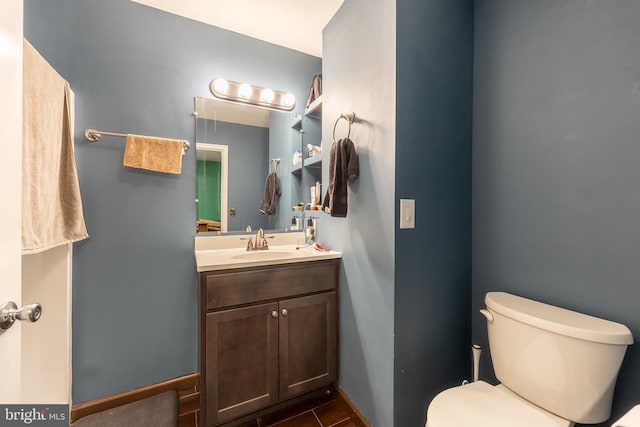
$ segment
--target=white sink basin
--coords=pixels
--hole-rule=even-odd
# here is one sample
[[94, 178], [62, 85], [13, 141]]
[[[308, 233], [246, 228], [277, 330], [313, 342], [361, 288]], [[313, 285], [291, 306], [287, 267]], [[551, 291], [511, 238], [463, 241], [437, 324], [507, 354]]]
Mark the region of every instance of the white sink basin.
[[310, 246], [296, 251], [297, 244], [304, 240], [304, 234], [300, 232], [290, 232], [286, 233], [276, 233], [269, 236], [269, 249], [265, 250], [250, 251], [246, 250], [247, 243], [244, 236], [233, 235], [219, 236], [195, 236], [195, 254], [197, 271], [200, 272], [260, 266], [274, 265], [321, 260], [326, 259], [341, 258], [341, 253], [334, 251], [319, 251]]
[[294, 251], [271, 250], [266, 250], [262, 251], [248, 251], [237, 255], [231, 256], [232, 259], [245, 260], [274, 260], [288, 258], [293, 257], [296, 255]]

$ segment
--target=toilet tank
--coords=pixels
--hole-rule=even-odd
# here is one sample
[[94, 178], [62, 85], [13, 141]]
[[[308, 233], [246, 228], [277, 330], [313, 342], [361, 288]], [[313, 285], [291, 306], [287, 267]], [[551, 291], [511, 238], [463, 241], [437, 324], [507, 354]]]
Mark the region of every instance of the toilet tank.
[[609, 418], [616, 380], [627, 346], [633, 343], [633, 337], [629, 329], [624, 325], [502, 292], [488, 292], [485, 298], [486, 311], [490, 352], [496, 376], [504, 385], [517, 394], [538, 406], [563, 418], [577, 423], [592, 424], [603, 422]]

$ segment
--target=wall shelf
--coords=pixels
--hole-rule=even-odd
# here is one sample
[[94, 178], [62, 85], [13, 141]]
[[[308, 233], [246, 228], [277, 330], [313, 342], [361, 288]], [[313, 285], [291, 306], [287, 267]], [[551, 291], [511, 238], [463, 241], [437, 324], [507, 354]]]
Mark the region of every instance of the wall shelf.
[[291, 128], [297, 130], [301, 130], [302, 128], [302, 117], [303, 116], [295, 114], [297, 115], [294, 115], [293, 120], [291, 126]]
[[322, 113], [322, 102], [323, 96], [321, 95], [313, 101], [309, 106], [310, 107], [305, 108], [305, 116], [310, 117], [321, 117]]
[[304, 159], [304, 167], [321, 167], [322, 165], [322, 155], [317, 155], [315, 156], [309, 157]]
[[[322, 119], [322, 95], [313, 101], [308, 108], [305, 108], [303, 115], [293, 115], [291, 123], [292, 143], [292, 154], [301, 149], [304, 156], [308, 156], [308, 143], [321, 145]], [[298, 200], [304, 203], [309, 203], [310, 199], [310, 193], [309, 189], [317, 182], [322, 180], [322, 153], [316, 153], [316, 156], [306, 157], [303, 158], [302, 164], [293, 165], [291, 169], [291, 178], [292, 194], [299, 197], [292, 197], [292, 202]]]

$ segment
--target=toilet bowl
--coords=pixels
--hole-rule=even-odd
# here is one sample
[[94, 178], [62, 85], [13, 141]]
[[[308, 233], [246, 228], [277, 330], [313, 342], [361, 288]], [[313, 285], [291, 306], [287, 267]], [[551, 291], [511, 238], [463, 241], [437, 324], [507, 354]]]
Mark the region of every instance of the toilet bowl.
[[469, 384], [449, 389], [437, 395], [428, 407], [426, 427], [460, 427], [465, 426], [486, 427], [571, 427], [572, 423], [533, 405], [511, 392], [503, 385], [493, 386], [483, 381], [477, 381]]
[[480, 310], [487, 319], [489, 346], [496, 377], [502, 383], [496, 386], [480, 381], [448, 389], [438, 394], [430, 403], [427, 412], [426, 427], [572, 427], [577, 423], [593, 425], [609, 419], [616, 380], [627, 346], [633, 343], [632, 334], [625, 325], [594, 317], [502, 292], [489, 292], [485, 298], [486, 309]]

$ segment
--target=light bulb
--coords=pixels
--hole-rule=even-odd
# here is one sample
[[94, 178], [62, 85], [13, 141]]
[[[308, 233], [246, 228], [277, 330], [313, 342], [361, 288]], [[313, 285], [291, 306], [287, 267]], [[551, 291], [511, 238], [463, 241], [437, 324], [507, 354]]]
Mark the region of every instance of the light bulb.
[[228, 91], [229, 85], [227, 81], [225, 79], [221, 78], [217, 78], [214, 82], [214, 89], [217, 93], [224, 94], [226, 95]]
[[267, 103], [272, 103], [274, 99], [275, 95], [274, 91], [268, 88], [262, 90], [261, 97], [262, 100]]
[[238, 94], [239, 96], [247, 99], [251, 97], [253, 90], [251, 86], [248, 84], [244, 83], [239, 87]]
[[293, 107], [295, 104], [295, 96], [291, 93], [287, 93], [283, 96], [282, 101], [283, 105], [287, 107]]

